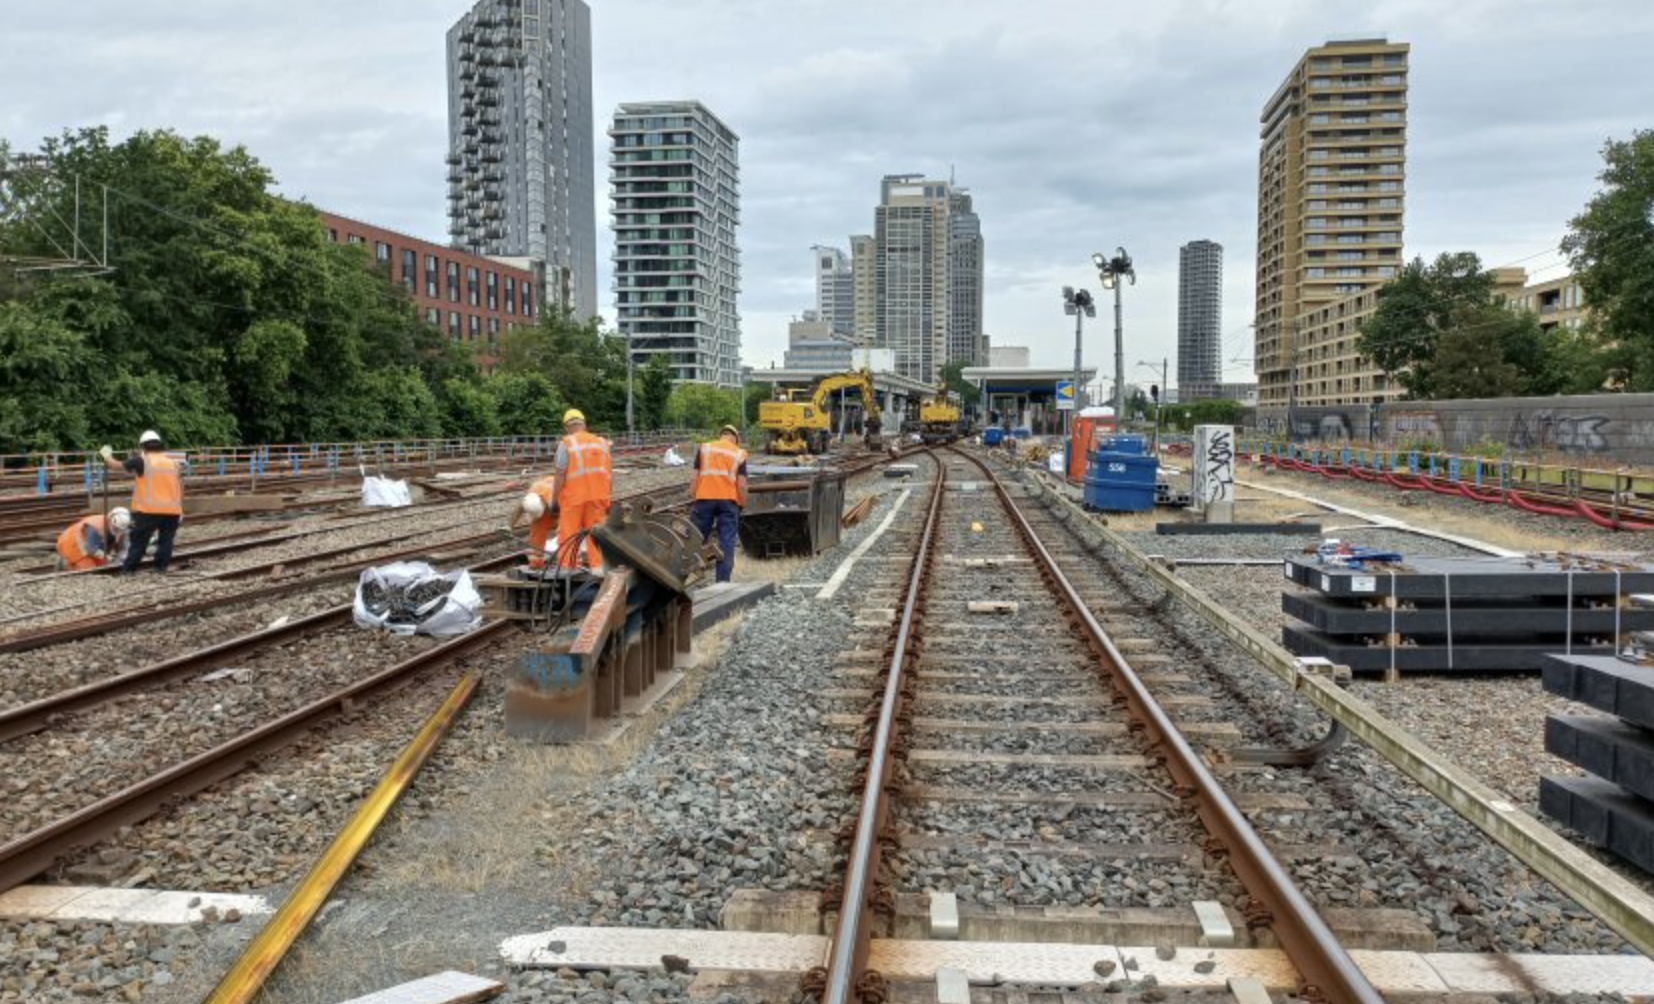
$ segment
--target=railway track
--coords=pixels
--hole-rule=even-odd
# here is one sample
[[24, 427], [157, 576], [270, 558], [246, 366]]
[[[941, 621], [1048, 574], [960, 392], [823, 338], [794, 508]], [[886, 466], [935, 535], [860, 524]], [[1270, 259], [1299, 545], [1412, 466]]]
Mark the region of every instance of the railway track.
[[[1252, 928], [1267, 928], [1303, 976], [1306, 994], [1341, 1003], [1381, 999], [1184, 732], [1212, 732], [1173, 717], [1176, 694], [1156, 693], [1097, 613], [1125, 609], [1084, 596], [1007, 489], [980, 462], [952, 452], [943, 454], [913, 566], [902, 591], [858, 751], [862, 796], [846, 858], [837, 924], [828, 965], [805, 980], [825, 1004], [874, 999], [888, 991], [870, 959], [872, 936], [903, 893], [952, 894], [965, 908], [1031, 905], [977, 880], [982, 857], [1027, 851], [1068, 900], [1104, 904], [1123, 895], [1107, 878], [1128, 858], [1137, 895], [1162, 889], [1235, 902]], [[1124, 790], [1170, 793], [1149, 815], [1154, 845], [1095, 838], [1121, 829], [1110, 798]], [[985, 841], [978, 835], [991, 816], [1035, 826], [1033, 841]], [[1054, 803], [1069, 807], [1055, 829], [1089, 834], [1085, 841], [1041, 841]], [[1164, 689], [1186, 682], [1173, 670], [1154, 673]], [[1147, 905], [1128, 892], [1118, 906]], [[893, 790], [906, 792], [897, 807]]]

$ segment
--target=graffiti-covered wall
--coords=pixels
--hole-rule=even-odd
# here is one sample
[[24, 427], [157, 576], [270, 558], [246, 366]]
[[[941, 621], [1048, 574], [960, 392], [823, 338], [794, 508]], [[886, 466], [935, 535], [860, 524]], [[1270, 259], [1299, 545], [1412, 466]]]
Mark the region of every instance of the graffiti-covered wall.
[[1638, 462], [1654, 462], [1654, 394], [1605, 394], [1595, 395], [1397, 403], [1382, 407], [1380, 421], [1386, 441], [1411, 438], [1433, 440], [1449, 451], [1467, 449], [1483, 441], [1497, 443], [1516, 454], [1554, 453]]
[[1557, 397], [1395, 402], [1375, 407], [1360, 405], [1295, 409], [1289, 424], [1285, 411], [1258, 412], [1256, 430], [1268, 436], [1283, 436], [1290, 424], [1292, 442], [1408, 443], [1429, 442], [1448, 452], [1467, 451], [1483, 443], [1497, 444], [1512, 456], [1560, 454], [1636, 463], [1654, 463], [1654, 394], [1600, 394]]

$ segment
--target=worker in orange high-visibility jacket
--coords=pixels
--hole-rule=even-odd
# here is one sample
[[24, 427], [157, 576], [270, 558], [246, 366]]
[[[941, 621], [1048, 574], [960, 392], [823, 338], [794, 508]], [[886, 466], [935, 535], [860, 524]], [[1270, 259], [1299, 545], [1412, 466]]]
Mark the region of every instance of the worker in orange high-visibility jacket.
[[181, 463], [166, 453], [162, 439], [155, 430], [146, 430], [139, 438], [140, 454], [116, 462], [110, 446], [104, 445], [99, 452], [109, 470], [116, 473], [131, 473], [136, 481], [130, 506], [133, 515], [129, 546], [120, 570], [126, 574], [134, 573], [142, 561], [152, 536], [157, 540], [153, 566], [156, 572], [165, 574], [170, 563], [175, 535], [183, 517], [183, 473]]
[[558, 566], [565, 568], [577, 567], [580, 555], [575, 539], [582, 533], [587, 533], [586, 563], [593, 572], [602, 573], [603, 557], [598, 544], [588, 533], [607, 516], [612, 496], [612, 460], [610, 442], [587, 431], [585, 416], [578, 409], [569, 409], [564, 415], [565, 434], [558, 447], [554, 477], [555, 495], [558, 508], [557, 537]]
[[547, 561], [548, 543], [555, 540], [552, 534], [557, 508], [555, 478], [548, 476], [536, 480], [521, 499], [509, 525], [514, 530], [525, 518], [530, 522], [528, 564], [535, 569], [543, 568]]
[[706, 542], [716, 529], [721, 554], [716, 566], [716, 582], [729, 582], [732, 575], [740, 512], [747, 502], [748, 472], [748, 455], [740, 445], [740, 433], [733, 425], [721, 427], [719, 438], [701, 445], [696, 456], [691, 484], [693, 502], [690, 519]]
[[117, 506], [105, 516], [100, 514], [82, 518], [69, 526], [57, 538], [56, 546], [60, 569], [81, 570], [103, 567], [120, 556], [131, 521], [128, 510]]

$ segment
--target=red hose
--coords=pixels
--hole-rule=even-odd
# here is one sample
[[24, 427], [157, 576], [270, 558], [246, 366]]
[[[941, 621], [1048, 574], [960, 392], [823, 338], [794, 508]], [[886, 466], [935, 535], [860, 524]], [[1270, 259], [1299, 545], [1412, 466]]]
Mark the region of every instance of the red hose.
[[1616, 523], [1613, 519], [1603, 516], [1594, 508], [1582, 500], [1575, 499], [1574, 508], [1576, 512], [1596, 525], [1605, 529], [1622, 530], [1647, 530], [1654, 529], [1654, 523], [1627, 519], [1622, 519]]
[[1504, 490], [1490, 495], [1479, 493], [1463, 482], [1452, 482], [1447, 485], [1438, 484], [1435, 476], [1413, 475], [1410, 481], [1389, 472], [1368, 472], [1358, 466], [1349, 466], [1341, 473], [1326, 466], [1306, 463], [1288, 458], [1262, 457], [1263, 461], [1285, 469], [1307, 473], [1313, 472], [1332, 480], [1344, 480], [1351, 477], [1368, 482], [1384, 482], [1401, 491], [1429, 490], [1443, 495], [1458, 496], [1484, 504], [1505, 503], [1524, 512], [1543, 515], [1583, 518], [1602, 528], [1619, 531], [1631, 530], [1654, 531], [1654, 522], [1624, 518], [1617, 521], [1602, 514], [1583, 500], [1574, 500], [1570, 509], [1532, 502], [1515, 490]]

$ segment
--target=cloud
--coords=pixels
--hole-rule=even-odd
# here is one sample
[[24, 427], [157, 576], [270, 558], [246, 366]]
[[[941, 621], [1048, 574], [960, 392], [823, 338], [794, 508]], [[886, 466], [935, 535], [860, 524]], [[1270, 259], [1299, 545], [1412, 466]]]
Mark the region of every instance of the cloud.
[[[914, 0], [593, 0], [600, 263], [608, 263], [605, 127], [620, 101], [697, 97], [741, 135], [744, 342], [748, 361], [763, 365], [785, 345], [785, 321], [812, 303], [808, 247], [870, 230], [881, 174], [915, 171], [954, 176], [974, 191], [988, 246], [987, 326], [998, 342], [1030, 345], [1042, 363], [1070, 360], [1072, 333], [1057, 296], [1062, 284], [1096, 286], [1088, 254], [1123, 244], [1136, 256], [1140, 282], [1126, 291], [1128, 361], [1175, 355], [1177, 247], [1197, 237], [1226, 246], [1224, 327], [1231, 379], [1246, 376], [1253, 289], [1257, 120], [1263, 104], [1305, 48], [1332, 37], [1381, 34], [1412, 43], [1406, 253], [1473, 249], [1494, 265], [1553, 247], [1594, 186], [1601, 142], [1650, 125], [1654, 75], [1633, 72], [1654, 29], [1654, 6], [1634, 0], [1592, 0], [1561, 6], [1528, 0], [1275, 0], [1185, 0], [1128, 8], [1086, 0]], [[0, 136], [23, 148], [64, 128], [106, 122], [118, 131], [166, 126], [244, 143], [272, 168], [289, 194], [435, 240], [444, 236], [445, 30], [469, 5], [461, 0], [366, 5], [304, 0], [252, 5], [216, 0], [162, 6], [87, 0], [10, 12], [0, 44]], [[1112, 360], [1104, 323], [1087, 345], [1087, 364]]]

